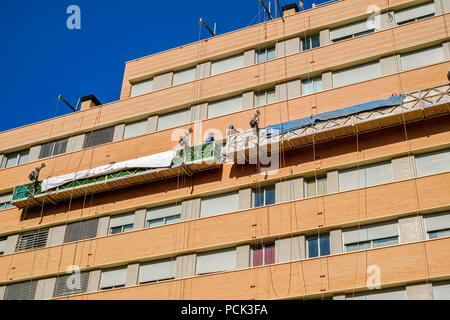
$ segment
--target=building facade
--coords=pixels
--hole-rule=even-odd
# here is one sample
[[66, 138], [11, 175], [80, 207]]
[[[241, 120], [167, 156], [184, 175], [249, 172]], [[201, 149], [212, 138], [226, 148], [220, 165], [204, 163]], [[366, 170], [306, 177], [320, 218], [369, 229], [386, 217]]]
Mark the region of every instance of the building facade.
[[[441, 0], [340, 0], [300, 12], [293, 6], [284, 7], [284, 17], [128, 62], [125, 70], [120, 100], [102, 105], [93, 95], [82, 98], [80, 111], [0, 133], [0, 299], [450, 299], [450, 36], [450, 1]], [[28, 174], [43, 163], [37, 183], [30, 183]], [[248, 124], [259, 110], [258, 130]], [[214, 143], [204, 143], [210, 133], [214, 133]]]

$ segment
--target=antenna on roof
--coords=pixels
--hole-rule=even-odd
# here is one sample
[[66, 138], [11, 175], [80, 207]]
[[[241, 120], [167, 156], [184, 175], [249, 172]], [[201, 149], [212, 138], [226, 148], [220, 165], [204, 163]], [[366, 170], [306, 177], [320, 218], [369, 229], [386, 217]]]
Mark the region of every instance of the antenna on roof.
[[274, 19], [273, 18], [271, 14], [270, 11], [267, 7], [264, 1], [262, 0], [258, 0], [262, 5], [264, 9], [268, 15], [270, 19]]
[[216, 36], [216, 23], [214, 23], [214, 30], [213, 32], [210, 28], [205, 22], [202, 18], [200, 18], [199, 23], [200, 25], [204, 25], [209, 32], [210, 32], [213, 37]]
[[77, 112], [78, 110], [79, 105], [80, 101], [80, 99], [79, 99], [76, 107], [75, 108], [66, 100], [60, 95], [59, 95], [57, 99], [59, 101], [61, 101], [62, 100], [66, 105], [72, 109], [72, 111]]

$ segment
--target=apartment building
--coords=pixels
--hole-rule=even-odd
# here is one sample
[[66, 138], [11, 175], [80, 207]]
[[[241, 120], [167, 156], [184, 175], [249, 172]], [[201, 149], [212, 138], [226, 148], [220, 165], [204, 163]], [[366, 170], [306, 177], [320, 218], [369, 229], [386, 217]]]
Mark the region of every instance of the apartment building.
[[[81, 111], [0, 133], [0, 299], [365, 299], [450, 299], [450, 36], [450, 2], [443, 0], [337, 0], [300, 12], [294, 4], [284, 7], [284, 17], [127, 62], [119, 101], [103, 104], [93, 95], [81, 98]], [[258, 129], [250, 128], [249, 121], [260, 110]], [[29, 173], [39, 167], [39, 180], [30, 183]], [[373, 23], [367, 21], [373, 14], [368, 8], [380, 8]], [[216, 141], [204, 143], [211, 131]]]

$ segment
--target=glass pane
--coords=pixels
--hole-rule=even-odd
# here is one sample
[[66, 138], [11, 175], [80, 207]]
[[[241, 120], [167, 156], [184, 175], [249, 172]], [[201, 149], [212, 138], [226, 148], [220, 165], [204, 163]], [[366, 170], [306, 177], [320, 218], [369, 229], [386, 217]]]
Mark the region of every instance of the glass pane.
[[327, 194], [327, 180], [326, 176], [322, 177], [319, 177], [317, 183], [318, 181], [318, 195], [322, 195]]
[[54, 146], [53, 155], [54, 156], [65, 153], [66, 151], [68, 139], [61, 139], [63, 140], [56, 141]]
[[443, 230], [438, 230], [427, 233], [429, 234], [429, 238], [432, 239], [444, 237], [450, 236], [450, 229], [447, 229]]
[[256, 101], [256, 105], [257, 107], [262, 106], [266, 104], [266, 100], [265, 93], [264, 91], [262, 92], [257, 93]]
[[398, 237], [391, 237], [389, 238], [373, 240], [373, 248], [381, 247], [385, 246], [398, 244]]
[[273, 90], [268, 90], [267, 93], [267, 104], [271, 104], [276, 102], [276, 96], [275, 89], [271, 89]]
[[147, 227], [154, 227], [164, 225], [164, 218], [159, 218], [161, 219], [157, 219], [149, 220], [147, 223]]
[[366, 242], [361, 242], [358, 244], [359, 243], [348, 244], [344, 247], [346, 247], [346, 252], [349, 252], [359, 250], [370, 249], [370, 241], [364, 241]]
[[254, 207], [259, 207], [264, 205], [264, 189], [258, 190], [254, 189]]
[[305, 51], [310, 49], [311, 48], [310, 44], [311, 38], [309, 37], [307, 37], [303, 39], [302, 44], [302, 50]]
[[330, 255], [330, 246], [329, 235], [322, 235], [324, 236], [320, 236], [320, 254], [321, 256], [325, 256]]
[[122, 227], [120, 226], [116, 227], [114, 227], [110, 229], [110, 234], [117, 234], [121, 233], [122, 229]]
[[166, 217], [165, 223], [168, 224], [174, 223], [179, 221], [180, 219], [180, 215], [173, 215], [175, 216]]
[[275, 186], [270, 186], [265, 188], [265, 205], [275, 204]]
[[124, 225], [123, 228], [123, 232], [133, 231], [132, 230], [133, 228], [133, 224], [127, 224], [129, 225]]
[[268, 48], [267, 51], [267, 60], [270, 60], [275, 59], [275, 47], [270, 47], [272, 48]]
[[318, 77], [317, 77], [313, 79], [314, 85], [314, 92], [318, 92], [322, 91], [322, 77], [320, 76]]
[[7, 155], [6, 168], [7, 168], [17, 165], [18, 156], [20, 156], [17, 154], [13, 154], [11, 155]]
[[313, 87], [312, 80], [310, 79], [308, 80], [303, 80], [302, 83], [302, 95], [306, 95], [314, 93], [313, 92]]
[[313, 178], [305, 181], [306, 185], [306, 197], [311, 197], [316, 196], [316, 189], [315, 178]]
[[265, 50], [261, 50], [257, 52], [257, 63], [261, 63], [266, 61], [266, 52]]
[[320, 46], [320, 43], [319, 34], [318, 34], [311, 36], [311, 42], [312, 48], [315, 48]]
[[39, 159], [45, 158], [51, 156], [52, 151], [54, 144], [54, 142], [48, 142], [50, 143], [46, 143], [41, 146], [40, 154], [39, 155]]
[[276, 263], [275, 262], [275, 246], [274, 244], [264, 245], [264, 265], [268, 265]]
[[28, 150], [20, 153], [19, 161], [19, 165], [22, 164], [27, 163], [28, 161], [28, 156], [29, 152]]
[[317, 236], [313, 236], [315, 237], [311, 237], [307, 238], [307, 242], [308, 258], [313, 258], [318, 256], [319, 254], [318, 249], [318, 241]]

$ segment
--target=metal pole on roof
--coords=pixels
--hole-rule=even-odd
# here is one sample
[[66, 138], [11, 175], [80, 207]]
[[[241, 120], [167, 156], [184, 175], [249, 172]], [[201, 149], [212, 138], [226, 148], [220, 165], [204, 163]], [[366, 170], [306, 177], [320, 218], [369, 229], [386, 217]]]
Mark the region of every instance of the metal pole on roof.
[[216, 23], [214, 26], [214, 30], [213, 32], [207, 24], [206, 24], [202, 18], [200, 18], [199, 23], [200, 25], [204, 25], [209, 32], [210, 32], [213, 37], [216, 36]]
[[262, 5], [264, 9], [268, 15], [270, 19], [274, 19], [273, 18], [271, 14], [270, 11], [267, 7], [264, 1], [262, 0], [258, 0]]

